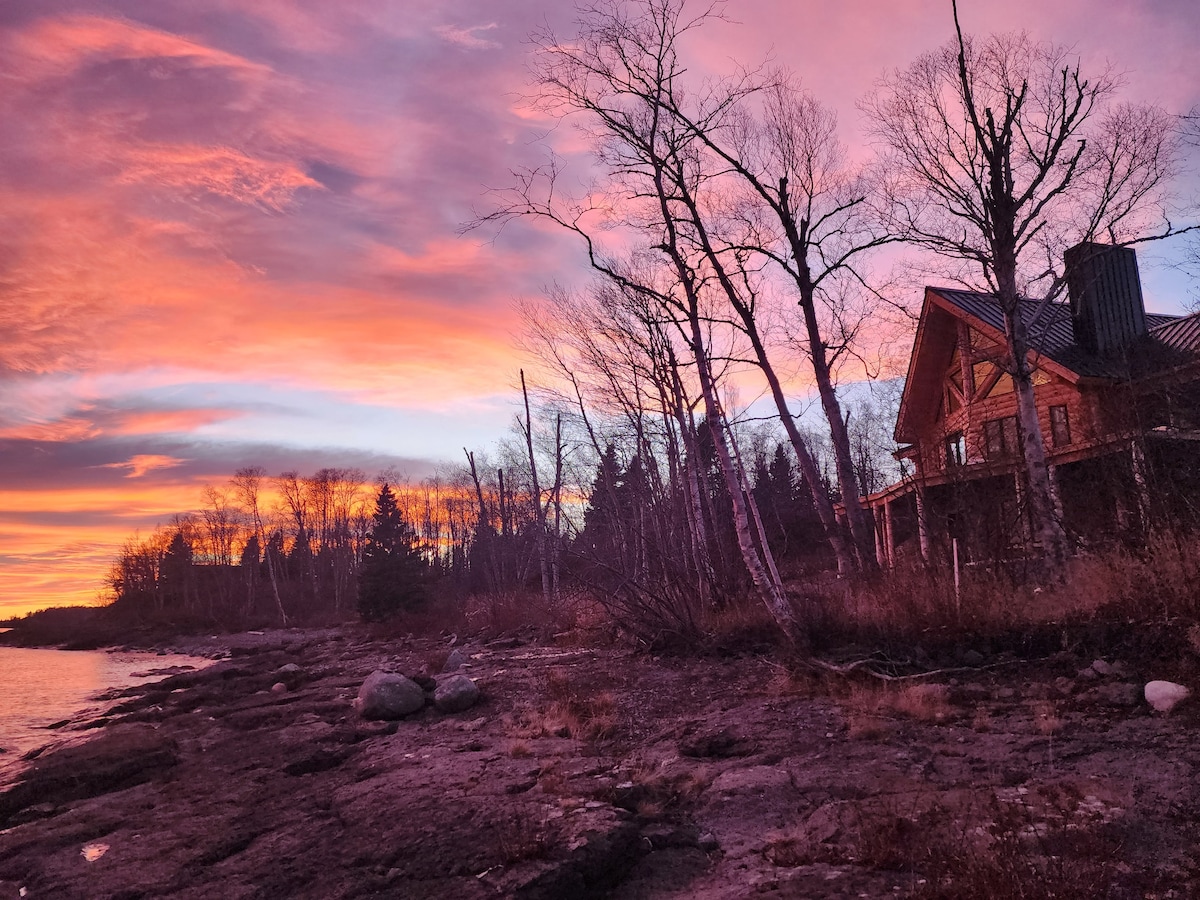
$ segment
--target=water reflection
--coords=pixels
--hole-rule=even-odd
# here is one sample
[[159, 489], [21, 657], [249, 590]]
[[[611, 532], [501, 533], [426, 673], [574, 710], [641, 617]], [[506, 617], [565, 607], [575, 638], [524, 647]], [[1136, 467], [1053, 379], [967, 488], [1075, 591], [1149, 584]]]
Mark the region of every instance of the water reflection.
[[146, 652], [67, 651], [39, 648], [0, 647], [0, 754], [0, 786], [10, 780], [24, 753], [64, 736], [54, 726], [61, 726], [87, 712], [98, 714], [111, 703], [97, 699], [96, 695], [110, 688], [121, 688], [160, 680], [165, 674], [147, 678], [135, 677], [135, 673], [181, 666], [203, 667], [210, 661], [179, 655], [160, 655]]

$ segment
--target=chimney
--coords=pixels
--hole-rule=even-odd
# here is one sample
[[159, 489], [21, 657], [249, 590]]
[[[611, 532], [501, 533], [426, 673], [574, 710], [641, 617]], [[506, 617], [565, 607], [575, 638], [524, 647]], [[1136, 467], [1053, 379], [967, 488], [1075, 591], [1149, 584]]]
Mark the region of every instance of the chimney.
[[1090, 353], [1098, 355], [1120, 354], [1147, 330], [1135, 250], [1131, 248], [1084, 242], [1069, 249], [1064, 253], [1075, 342]]

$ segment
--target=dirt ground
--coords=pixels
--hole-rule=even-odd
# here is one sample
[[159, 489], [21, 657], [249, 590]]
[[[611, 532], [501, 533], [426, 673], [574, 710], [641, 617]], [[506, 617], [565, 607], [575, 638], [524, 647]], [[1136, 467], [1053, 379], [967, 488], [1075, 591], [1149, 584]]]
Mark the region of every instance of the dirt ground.
[[[927, 677], [885, 682], [862, 673], [788, 668], [769, 656], [683, 657], [510, 639], [457, 644], [483, 694], [475, 708], [451, 716], [430, 707], [399, 722], [364, 721], [350, 705], [365, 676], [379, 668], [412, 675], [436, 675], [450, 650], [447, 639], [375, 640], [362, 631], [278, 631], [229, 641], [230, 658], [121, 696], [104, 720], [79, 723], [68, 746], [46, 749], [0, 803], [0, 898], [567, 898], [1200, 897], [1200, 749], [1194, 700], [1164, 717], [1139, 698], [1147, 664], [1062, 651], [1035, 659], [978, 654]], [[210, 653], [215, 644], [175, 648]]]

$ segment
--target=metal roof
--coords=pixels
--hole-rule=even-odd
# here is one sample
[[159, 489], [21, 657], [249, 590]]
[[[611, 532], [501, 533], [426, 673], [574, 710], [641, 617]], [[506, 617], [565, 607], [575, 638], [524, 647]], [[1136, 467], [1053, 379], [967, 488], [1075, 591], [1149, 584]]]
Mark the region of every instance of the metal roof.
[[[1075, 340], [1069, 302], [1023, 300], [1019, 308], [1028, 332], [1031, 349], [1083, 377], [1120, 378], [1129, 376], [1131, 363], [1140, 375], [1189, 362], [1200, 357], [1200, 313], [1184, 317], [1162, 314], [1146, 313], [1147, 335], [1139, 341], [1130, 360], [1095, 355], [1083, 349]], [[1004, 324], [1000, 305], [996, 295], [943, 288], [931, 288], [934, 292], [968, 315], [1003, 333]]]

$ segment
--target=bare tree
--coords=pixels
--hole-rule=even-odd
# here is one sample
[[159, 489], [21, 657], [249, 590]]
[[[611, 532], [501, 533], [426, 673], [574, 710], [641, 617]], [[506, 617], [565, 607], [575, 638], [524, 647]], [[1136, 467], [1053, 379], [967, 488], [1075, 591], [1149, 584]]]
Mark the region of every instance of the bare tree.
[[[601, 225], [618, 225], [644, 231], [661, 252], [670, 240], [703, 289], [729, 303], [728, 321], [746, 332], [755, 365], [762, 371], [808, 485], [819, 485], [813, 458], [795, 424], [765, 340], [758, 306], [761, 296], [783, 292], [797, 300], [803, 318], [802, 339], [831, 432], [839, 484], [860, 564], [871, 564], [872, 528], [861, 506], [844, 418], [833, 379], [839, 356], [854, 353], [862, 309], [846, 322], [848, 287], [859, 279], [851, 265], [859, 255], [886, 241], [860, 214], [869, 186], [845, 161], [832, 116], [782, 72], [745, 71], [733, 78], [707, 83], [689, 77], [678, 53], [687, 34], [721, 15], [712, 4], [689, 13], [683, 0], [649, 0], [629, 4], [615, 0], [582, 7], [578, 34], [566, 41], [549, 32], [534, 34], [537, 104], [558, 116], [584, 113], [583, 131], [591, 140], [607, 180], [593, 186], [586, 201], [566, 201], [557, 194], [558, 163], [519, 176], [514, 200], [489, 219], [501, 221], [515, 214], [547, 216], [585, 239], [592, 264], [611, 276], [614, 264], [595, 239]], [[829, 496], [817, 491], [813, 499], [842, 568], [852, 567], [852, 556], [844, 549]], [[761, 264], [764, 259], [778, 275], [770, 292], [756, 288]]]
[[256, 539], [264, 554], [275, 600], [281, 623], [286, 627], [288, 622], [279, 588], [279, 579], [276, 570], [279, 561], [273, 559], [266, 535], [260, 497], [265, 471], [261, 466], [239, 468], [232, 480], [232, 484], [242, 502]]
[[1085, 77], [1071, 49], [1014, 33], [975, 39], [964, 37], [954, 5], [955, 39], [941, 49], [920, 56], [909, 68], [886, 74], [862, 105], [884, 150], [883, 165], [890, 176], [889, 206], [882, 210], [890, 227], [915, 244], [958, 262], [957, 275], [967, 283], [980, 280], [996, 295], [1003, 314], [1007, 345], [1005, 367], [1015, 382], [1032, 527], [1044, 554], [1047, 574], [1058, 571], [1069, 550], [1037, 415], [1032, 378], [1034, 367], [1024, 296], [1045, 302], [1060, 296], [1067, 282], [1062, 255], [1067, 247], [1097, 238], [1119, 245], [1168, 236], [1177, 231], [1168, 217], [1165, 190], [1176, 165], [1172, 118], [1156, 107], [1115, 104], [1120, 78], [1109, 69]]

